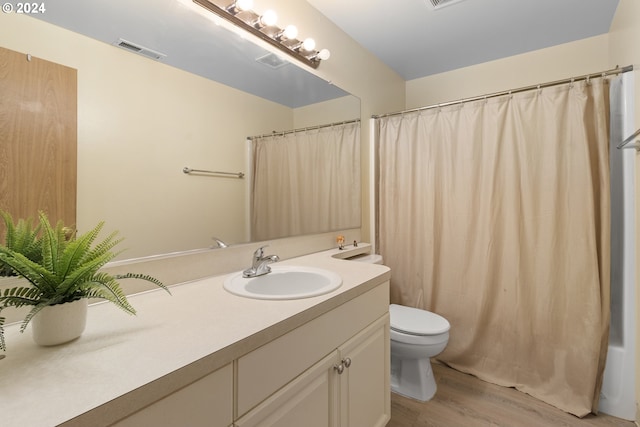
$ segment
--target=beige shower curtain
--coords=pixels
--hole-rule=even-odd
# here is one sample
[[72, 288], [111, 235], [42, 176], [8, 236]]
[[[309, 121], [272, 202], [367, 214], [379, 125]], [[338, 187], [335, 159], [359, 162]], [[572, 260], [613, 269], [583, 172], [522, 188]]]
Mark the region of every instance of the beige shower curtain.
[[596, 410], [608, 343], [609, 314], [610, 234], [609, 228], [608, 83], [599, 79], [462, 104], [379, 119], [379, 237], [380, 251], [392, 271], [392, 302], [431, 310], [447, 318], [451, 324], [449, 344], [439, 359], [455, 368], [496, 384], [514, 387], [579, 417]]
[[360, 122], [356, 122], [263, 137], [252, 139], [251, 236], [252, 240], [264, 240], [302, 234], [320, 233], [335, 230], [359, 227], [360, 223]]

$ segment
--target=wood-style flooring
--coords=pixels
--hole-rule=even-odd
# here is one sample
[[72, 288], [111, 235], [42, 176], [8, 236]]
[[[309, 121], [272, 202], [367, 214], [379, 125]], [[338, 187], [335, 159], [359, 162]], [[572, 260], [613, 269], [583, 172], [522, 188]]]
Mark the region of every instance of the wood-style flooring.
[[512, 388], [502, 387], [480, 380], [473, 376], [462, 373], [438, 363], [432, 363], [434, 374], [438, 387], [437, 392], [433, 399], [425, 403], [403, 397], [392, 393], [391, 404], [391, 420], [386, 427], [544, 427], [551, 426], [582, 427], [635, 427], [635, 423], [603, 414], [596, 415], [592, 414], [580, 419]]

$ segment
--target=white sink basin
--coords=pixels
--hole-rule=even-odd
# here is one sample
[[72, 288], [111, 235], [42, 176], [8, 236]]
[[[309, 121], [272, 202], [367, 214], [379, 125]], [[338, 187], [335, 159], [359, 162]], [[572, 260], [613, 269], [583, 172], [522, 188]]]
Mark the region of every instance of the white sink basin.
[[342, 283], [341, 277], [335, 273], [324, 269], [300, 266], [287, 266], [271, 265], [271, 273], [251, 278], [244, 278], [240, 272], [226, 278], [224, 282], [224, 288], [230, 293], [247, 298], [277, 300], [285, 300], [307, 298], [328, 293], [340, 287]]

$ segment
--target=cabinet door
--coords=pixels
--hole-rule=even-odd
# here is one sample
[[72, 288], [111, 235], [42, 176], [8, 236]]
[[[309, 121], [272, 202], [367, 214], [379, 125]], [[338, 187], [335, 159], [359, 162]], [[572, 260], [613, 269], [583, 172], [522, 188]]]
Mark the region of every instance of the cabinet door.
[[238, 420], [234, 425], [238, 427], [268, 427], [272, 426], [283, 427], [337, 427], [336, 409], [338, 404], [338, 394], [336, 389], [339, 385], [335, 372], [335, 366], [339, 360], [337, 351], [334, 351], [279, 391]]
[[161, 427], [188, 426], [226, 427], [232, 424], [233, 396], [233, 374], [232, 363], [212, 373], [114, 424], [113, 427], [137, 427], [148, 426]]
[[358, 334], [339, 348], [340, 358], [345, 367], [340, 379], [340, 427], [384, 427], [390, 419], [390, 354], [389, 315], [387, 314]]

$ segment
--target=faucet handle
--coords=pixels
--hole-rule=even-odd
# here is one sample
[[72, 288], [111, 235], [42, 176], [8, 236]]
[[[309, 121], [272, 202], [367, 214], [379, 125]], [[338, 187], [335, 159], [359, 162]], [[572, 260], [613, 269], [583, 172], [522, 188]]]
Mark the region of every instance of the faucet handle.
[[227, 248], [228, 246], [225, 242], [218, 238], [214, 236], [212, 238], [216, 243], [218, 248]]
[[268, 247], [269, 246], [268, 244], [260, 247], [254, 252], [254, 257], [258, 258], [262, 258], [264, 254], [264, 248]]

